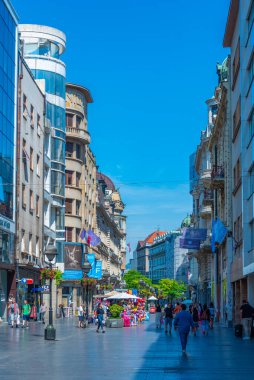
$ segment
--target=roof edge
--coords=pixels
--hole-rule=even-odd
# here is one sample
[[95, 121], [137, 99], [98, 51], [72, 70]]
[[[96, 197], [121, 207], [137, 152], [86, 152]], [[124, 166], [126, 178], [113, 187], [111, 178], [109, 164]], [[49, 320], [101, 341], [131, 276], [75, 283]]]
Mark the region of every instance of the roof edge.
[[236, 22], [238, 14], [239, 8], [239, 0], [231, 0], [228, 14], [226, 26], [224, 36], [223, 43], [223, 47], [230, 47], [231, 45], [232, 40], [234, 32], [234, 26]]

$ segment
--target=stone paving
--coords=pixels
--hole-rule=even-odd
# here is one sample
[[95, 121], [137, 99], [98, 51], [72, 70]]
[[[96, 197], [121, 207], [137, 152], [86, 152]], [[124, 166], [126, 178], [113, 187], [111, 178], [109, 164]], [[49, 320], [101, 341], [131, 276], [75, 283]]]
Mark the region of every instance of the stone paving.
[[118, 380], [159, 380], [163, 379], [186, 380], [211, 380], [252, 379], [254, 371], [254, 341], [245, 341], [234, 337], [233, 330], [221, 327], [217, 327], [206, 337], [200, 335], [196, 337], [190, 336], [186, 356], [182, 354], [177, 334], [174, 332], [172, 336], [166, 336], [162, 330], [156, 330], [153, 320], [141, 326], [119, 329], [107, 329], [106, 334], [96, 333], [94, 325], [84, 329], [77, 329], [77, 320], [69, 319], [56, 321], [57, 335], [57, 341], [44, 341], [44, 326], [39, 322], [31, 322], [28, 329], [12, 329], [6, 324], [0, 324], [0, 380], [20, 379], [25, 380], [36, 379], [40, 380], [49, 379], [65, 380], [69, 379], [78, 380], [82, 379], [95, 380], [103, 379]]

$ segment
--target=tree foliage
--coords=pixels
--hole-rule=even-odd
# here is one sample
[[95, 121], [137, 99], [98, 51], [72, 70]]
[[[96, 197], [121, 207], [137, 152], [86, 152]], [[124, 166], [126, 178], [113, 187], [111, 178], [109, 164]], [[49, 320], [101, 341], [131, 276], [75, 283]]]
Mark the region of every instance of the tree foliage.
[[130, 289], [140, 289], [143, 287], [140, 283], [140, 280], [143, 280], [147, 285], [152, 286], [152, 281], [148, 278], [145, 276], [144, 276], [139, 272], [135, 270], [130, 270], [124, 275], [124, 279], [127, 285], [127, 288]]
[[162, 292], [162, 294], [163, 296], [168, 298], [172, 303], [173, 299], [183, 298], [183, 296], [187, 289], [185, 284], [181, 282], [179, 282], [173, 279], [161, 279], [159, 282], [159, 288]]

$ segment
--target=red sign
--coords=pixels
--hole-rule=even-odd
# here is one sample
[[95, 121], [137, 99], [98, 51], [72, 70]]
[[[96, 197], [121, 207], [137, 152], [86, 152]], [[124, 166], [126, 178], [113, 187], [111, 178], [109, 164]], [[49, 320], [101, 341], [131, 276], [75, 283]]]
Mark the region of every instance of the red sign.
[[31, 279], [27, 278], [26, 280], [26, 284], [30, 285], [34, 283], [33, 279]]

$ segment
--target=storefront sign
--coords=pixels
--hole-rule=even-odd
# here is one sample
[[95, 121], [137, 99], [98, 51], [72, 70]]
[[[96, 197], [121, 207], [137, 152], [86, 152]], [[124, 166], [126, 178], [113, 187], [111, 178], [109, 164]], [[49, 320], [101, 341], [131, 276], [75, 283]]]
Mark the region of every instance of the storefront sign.
[[2, 229], [9, 232], [14, 233], [15, 231], [15, 226], [14, 222], [11, 221], [7, 219], [2, 216], [0, 216], [0, 229]]
[[81, 280], [83, 277], [82, 270], [65, 270], [62, 276], [63, 279], [66, 280]]

